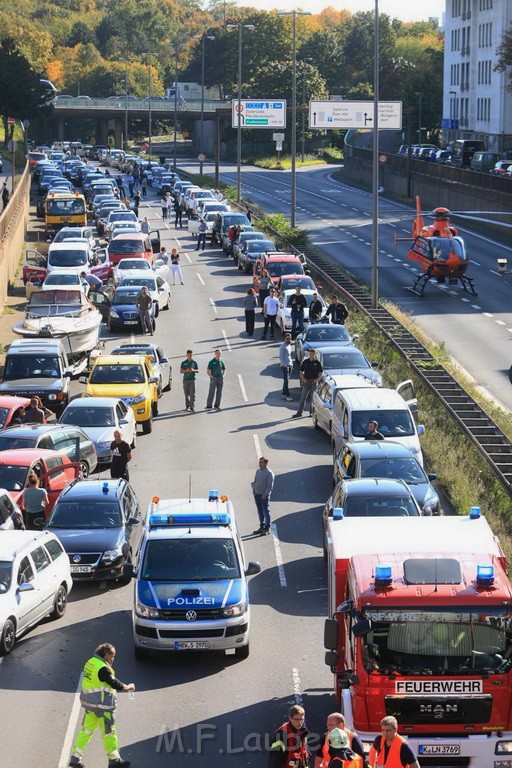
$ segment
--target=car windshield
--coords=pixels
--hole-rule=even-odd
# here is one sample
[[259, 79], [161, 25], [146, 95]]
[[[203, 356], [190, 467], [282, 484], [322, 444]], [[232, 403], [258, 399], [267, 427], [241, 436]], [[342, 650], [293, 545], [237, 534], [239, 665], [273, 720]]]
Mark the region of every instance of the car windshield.
[[366, 669], [373, 674], [381, 672], [387, 675], [391, 664], [397, 674], [418, 675], [444, 675], [459, 676], [478, 675], [480, 679], [484, 670], [490, 674], [504, 674], [510, 670], [512, 663], [512, 613], [506, 608], [475, 607], [474, 612], [460, 607], [454, 610], [429, 608], [423, 610], [413, 607], [364, 611], [364, 618], [369, 619], [372, 625], [370, 633], [365, 636], [363, 656]]
[[26, 486], [29, 467], [25, 466], [5, 464], [0, 464], [0, 487], [10, 491], [17, 491], [21, 490]]
[[9, 408], [0, 407], [0, 430], [5, 424], [8, 416], [10, 412]]
[[65, 249], [67, 250], [50, 251], [48, 259], [48, 265], [55, 267], [77, 267], [87, 265], [88, 260], [87, 257], [87, 253], [85, 250]]
[[269, 262], [266, 267], [268, 274], [272, 277], [278, 277], [284, 275], [290, 275], [303, 273], [303, 268], [300, 263], [292, 262]]
[[334, 325], [330, 326], [324, 326], [320, 327], [316, 326], [310, 326], [307, 330], [304, 337], [304, 341], [311, 342], [343, 341], [350, 341], [350, 336], [348, 331], [343, 325]]
[[85, 214], [85, 200], [74, 197], [69, 199], [57, 199], [49, 198], [46, 202], [46, 210], [49, 215]]
[[265, 240], [247, 240], [247, 252], [252, 253], [263, 253], [266, 251], [275, 250], [275, 245], [271, 241]]
[[38, 378], [58, 378], [60, 370], [59, 359], [57, 356], [43, 356], [7, 355], [3, 376], [4, 380], [12, 380]]
[[151, 270], [151, 266], [147, 260], [142, 258], [136, 259], [124, 259], [119, 262], [117, 266], [117, 270]]
[[79, 239], [83, 239], [83, 231], [79, 228], [75, 228], [67, 229], [63, 228], [56, 233], [53, 239], [54, 243], [62, 242], [68, 239], [75, 238]]
[[225, 232], [232, 224], [241, 225], [250, 226], [250, 222], [244, 214], [232, 214], [234, 215], [224, 216], [222, 225]]
[[84, 529], [115, 528], [121, 526], [121, 516], [117, 503], [95, 498], [94, 500], [72, 502], [68, 501], [57, 502], [48, 521], [48, 528], [71, 529]]
[[145, 250], [145, 246], [143, 240], [139, 239], [115, 239], [109, 243], [109, 252], [114, 254], [127, 253], [138, 253]]
[[120, 212], [110, 213], [110, 223], [117, 221], [132, 221], [136, 222], [137, 219], [134, 213], [129, 211], [118, 211]]
[[156, 282], [154, 277], [146, 277], [141, 274], [140, 276], [129, 276], [122, 279], [121, 286], [144, 286], [150, 291], [156, 291]]
[[315, 284], [311, 277], [307, 276], [302, 277], [297, 277], [283, 278], [281, 285], [281, 289], [284, 291], [294, 288], [299, 287], [306, 290], [316, 290]]
[[[89, 407], [73, 407], [72, 403], [66, 408], [58, 422], [62, 424], [68, 424], [83, 427], [98, 427], [115, 426], [115, 419], [112, 407], [101, 407], [97, 406]], [[0, 447], [1, 445], [1, 434], [0, 436]]]
[[48, 274], [44, 281], [44, 286], [53, 285], [80, 285], [80, 279], [77, 273], [70, 274], [55, 272]]
[[12, 562], [8, 561], [0, 561], [0, 594], [5, 593], [9, 590], [11, 583], [12, 575]]
[[395, 410], [377, 410], [355, 411], [352, 415], [352, 434], [356, 437], [365, 437], [368, 432], [368, 425], [369, 421], [377, 419], [379, 425], [378, 431], [387, 438], [397, 437], [411, 436], [415, 434], [415, 427], [411, 416], [408, 410], [404, 407], [403, 409]]
[[144, 373], [141, 366], [137, 364], [122, 364], [118, 365], [108, 364], [97, 364], [93, 370], [90, 379], [91, 384], [121, 384], [144, 383]]
[[339, 351], [341, 352], [326, 352], [321, 354], [321, 359], [323, 367], [328, 370], [339, 369], [353, 369], [368, 368], [369, 365], [364, 356], [360, 352], [356, 351], [345, 352]]
[[390, 517], [419, 516], [418, 510], [411, 498], [400, 496], [393, 496], [385, 494], [381, 496], [377, 495], [359, 496], [348, 496], [344, 508], [344, 515], [347, 517]]
[[133, 290], [116, 290], [116, 291], [112, 300], [112, 305], [135, 305], [137, 298], [140, 293], [140, 289], [135, 289]]
[[154, 351], [150, 348], [143, 346], [130, 345], [128, 348], [122, 346], [113, 350], [112, 350], [111, 354], [116, 355], [125, 355], [127, 354], [144, 355], [148, 357], [153, 365], [157, 362]]
[[240, 568], [234, 544], [231, 539], [190, 539], [179, 538], [179, 539], [149, 540], [145, 551], [141, 574], [141, 578], [148, 581], [183, 582], [224, 580], [240, 578]]
[[404, 458], [372, 459], [361, 459], [361, 477], [368, 477], [387, 478], [400, 479], [404, 481], [408, 484], [418, 484], [427, 482], [426, 475], [416, 459], [412, 457], [408, 458]]
[[28, 436], [21, 436], [6, 434], [0, 434], [0, 451], [16, 449], [24, 449], [36, 447], [38, 439], [38, 435]]
[[239, 244], [249, 240], [266, 240], [265, 234], [260, 232], [254, 231], [244, 232], [240, 233], [239, 238]]

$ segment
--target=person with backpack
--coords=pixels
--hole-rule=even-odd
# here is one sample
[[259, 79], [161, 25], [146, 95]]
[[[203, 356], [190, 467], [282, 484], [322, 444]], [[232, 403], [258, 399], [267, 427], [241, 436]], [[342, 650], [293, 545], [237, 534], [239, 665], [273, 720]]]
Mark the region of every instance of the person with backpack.
[[308, 731], [304, 724], [305, 720], [305, 709], [299, 705], [293, 705], [288, 711], [288, 721], [284, 723], [275, 731], [269, 754], [268, 768], [307, 768], [309, 757], [307, 743]]
[[[364, 747], [358, 735], [346, 728], [344, 715], [339, 712], [333, 712], [327, 716], [326, 727], [327, 729], [318, 747], [313, 754], [314, 759], [313, 768], [327, 768], [331, 763], [331, 759], [338, 758], [336, 751], [342, 747], [337, 747], [330, 743], [329, 738], [333, 732], [340, 732], [346, 736], [346, 746], [342, 749], [347, 749], [352, 752], [355, 756], [360, 758], [362, 762], [354, 764], [359, 766], [364, 766]], [[335, 733], [334, 744], [340, 743], [339, 733]]]

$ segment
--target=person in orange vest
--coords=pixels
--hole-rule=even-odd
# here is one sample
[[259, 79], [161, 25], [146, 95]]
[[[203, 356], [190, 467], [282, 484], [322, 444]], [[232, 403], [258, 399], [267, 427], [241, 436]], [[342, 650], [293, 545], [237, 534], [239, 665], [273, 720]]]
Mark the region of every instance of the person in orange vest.
[[403, 737], [398, 734], [398, 722], [396, 718], [392, 716], [386, 716], [381, 721], [381, 725], [382, 735], [375, 738], [369, 754], [369, 763], [372, 768], [421, 768], [416, 756]]
[[349, 738], [346, 730], [338, 728], [333, 728], [328, 735], [325, 754], [326, 760], [321, 764], [331, 768], [363, 768], [364, 764], [363, 758], [351, 750], [349, 746]]
[[307, 746], [307, 737], [309, 733], [305, 726], [305, 709], [299, 705], [293, 705], [289, 710], [288, 721], [276, 729], [270, 749], [268, 768], [307, 768], [309, 760], [309, 754]]
[[344, 715], [339, 712], [333, 712], [327, 716], [326, 724], [327, 730], [323, 737], [321, 742], [316, 750], [312, 753], [314, 758], [314, 768], [324, 768], [329, 765], [330, 758], [334, 756], [329, 750], [328, 735], [335, 729], [344, 730], [348, 738], [348, 745], [349, 749], [364, 760], [365, 754], [363, 745], [358, 735], [346, 728]]

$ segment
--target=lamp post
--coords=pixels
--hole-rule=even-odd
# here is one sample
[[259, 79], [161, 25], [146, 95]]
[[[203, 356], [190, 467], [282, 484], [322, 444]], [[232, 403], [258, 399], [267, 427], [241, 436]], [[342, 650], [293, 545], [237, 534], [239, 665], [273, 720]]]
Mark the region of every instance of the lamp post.
[[306, 111], [305, 113], [306, 105], [306, 62], [314, 61], [311, 57], [307, 57], [302, 60], [303, 71], [302, 96], [302, 104], [303, 108], [301, 126], [301, 162], [304, 163], [305, 159], [305, 119]]
[[[205, 44], [206, 40], [215, 40], [215, 36], [211, 35], [203, 34], [202, 35], [194, 36], [194, 39], [201, 39], [202, 43], [201, 64], [201, 104], [200, 127], [200, 156], [204, 154], [204, 90], [205, 68]], [[201, 176], [203, 173], [203, 160], [200, 159], [200, 165], [199, 170]]]
[[174, 55], [174, 84], [175, 88], [174, 99], [174, 129], [173, 152], [173, 169], [176, 173], [177, 163], [177, 122], [178, 100], [178, 57], [180, 48], [184, 47], [184, 44], [175, 42], [171, 44]]
[[255, 25], [237, 23], [239, 24], [226, 24], [227, 29], [238, 29], [238, 67], [237, 120], [237, 203], [240, 204], [241, 198], [241, 98], [242, 76], [242, 37], [243, 29], [254, 30]]
[[372, 302], [372, 309], [378, 308], [379, 294], [378, 271], [378, 201], [379, 179], [379, 159], [378, 155], [379, 145], [378, 135], [379, 99], [379, 19], [378, 0], [375, 0], [374, 17], [374, 92], [373, 115], [373, 147], [372, 170], [372, 276], [371, 284]]
[[296, 129], [297, 109], [296, 78], [297, 80], [296, 31], [296, 21], [298, 15], [305, 16], [311, 15], [312, 13], [296, 10], [290, 11], [282, 11], [277, 15], [288, 15], [292, 16], [293, 24], [292, 62], [292, 104], [291, 147], [291, 226], [295, 228], [296, 220], [296, 145], [297, 133]]
[[151, 65], [150, 52], [147, 52], [148, 66], [148, 153], [151, 157], [152, 151], [152, 88]]
[[421, 147], [422, 135], [422, 104], [423, 94], [420, 92], [415, 92], [415, 94], [419, 99], [419, 112], [418, 116], [419, 118], [418, 139], [418, 143]]

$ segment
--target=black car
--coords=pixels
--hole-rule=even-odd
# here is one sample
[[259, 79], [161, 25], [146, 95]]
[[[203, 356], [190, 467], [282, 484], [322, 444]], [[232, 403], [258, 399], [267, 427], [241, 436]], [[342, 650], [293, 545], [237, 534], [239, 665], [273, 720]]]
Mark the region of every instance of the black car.
[[25, 424], [6, 428], [0, 432], [0, 451], [22, 448], [38, 448], [58, 451], [65, 454], [72, 461], [79, 461], [82, 476], [87, 477], [89, 473], [95, 470], [98, 462], [95, 448], [93, 443], [83, 430], [76, 426], [55, 424]]
[[65, 488], [58, 499], [46, 523], [46, 529], [52, 531], [60, 540], [69, 558], [73, 580], [100, 580], [111, 579], [129, 582], [123, 575], [123, 566], [132, 561], [134, 546], [133, 538], [134, 530], [139, 521], [139, 507], [136, 495], [132, 487], [123, 478], [109, 480], [87, 480], [75, 481]]

